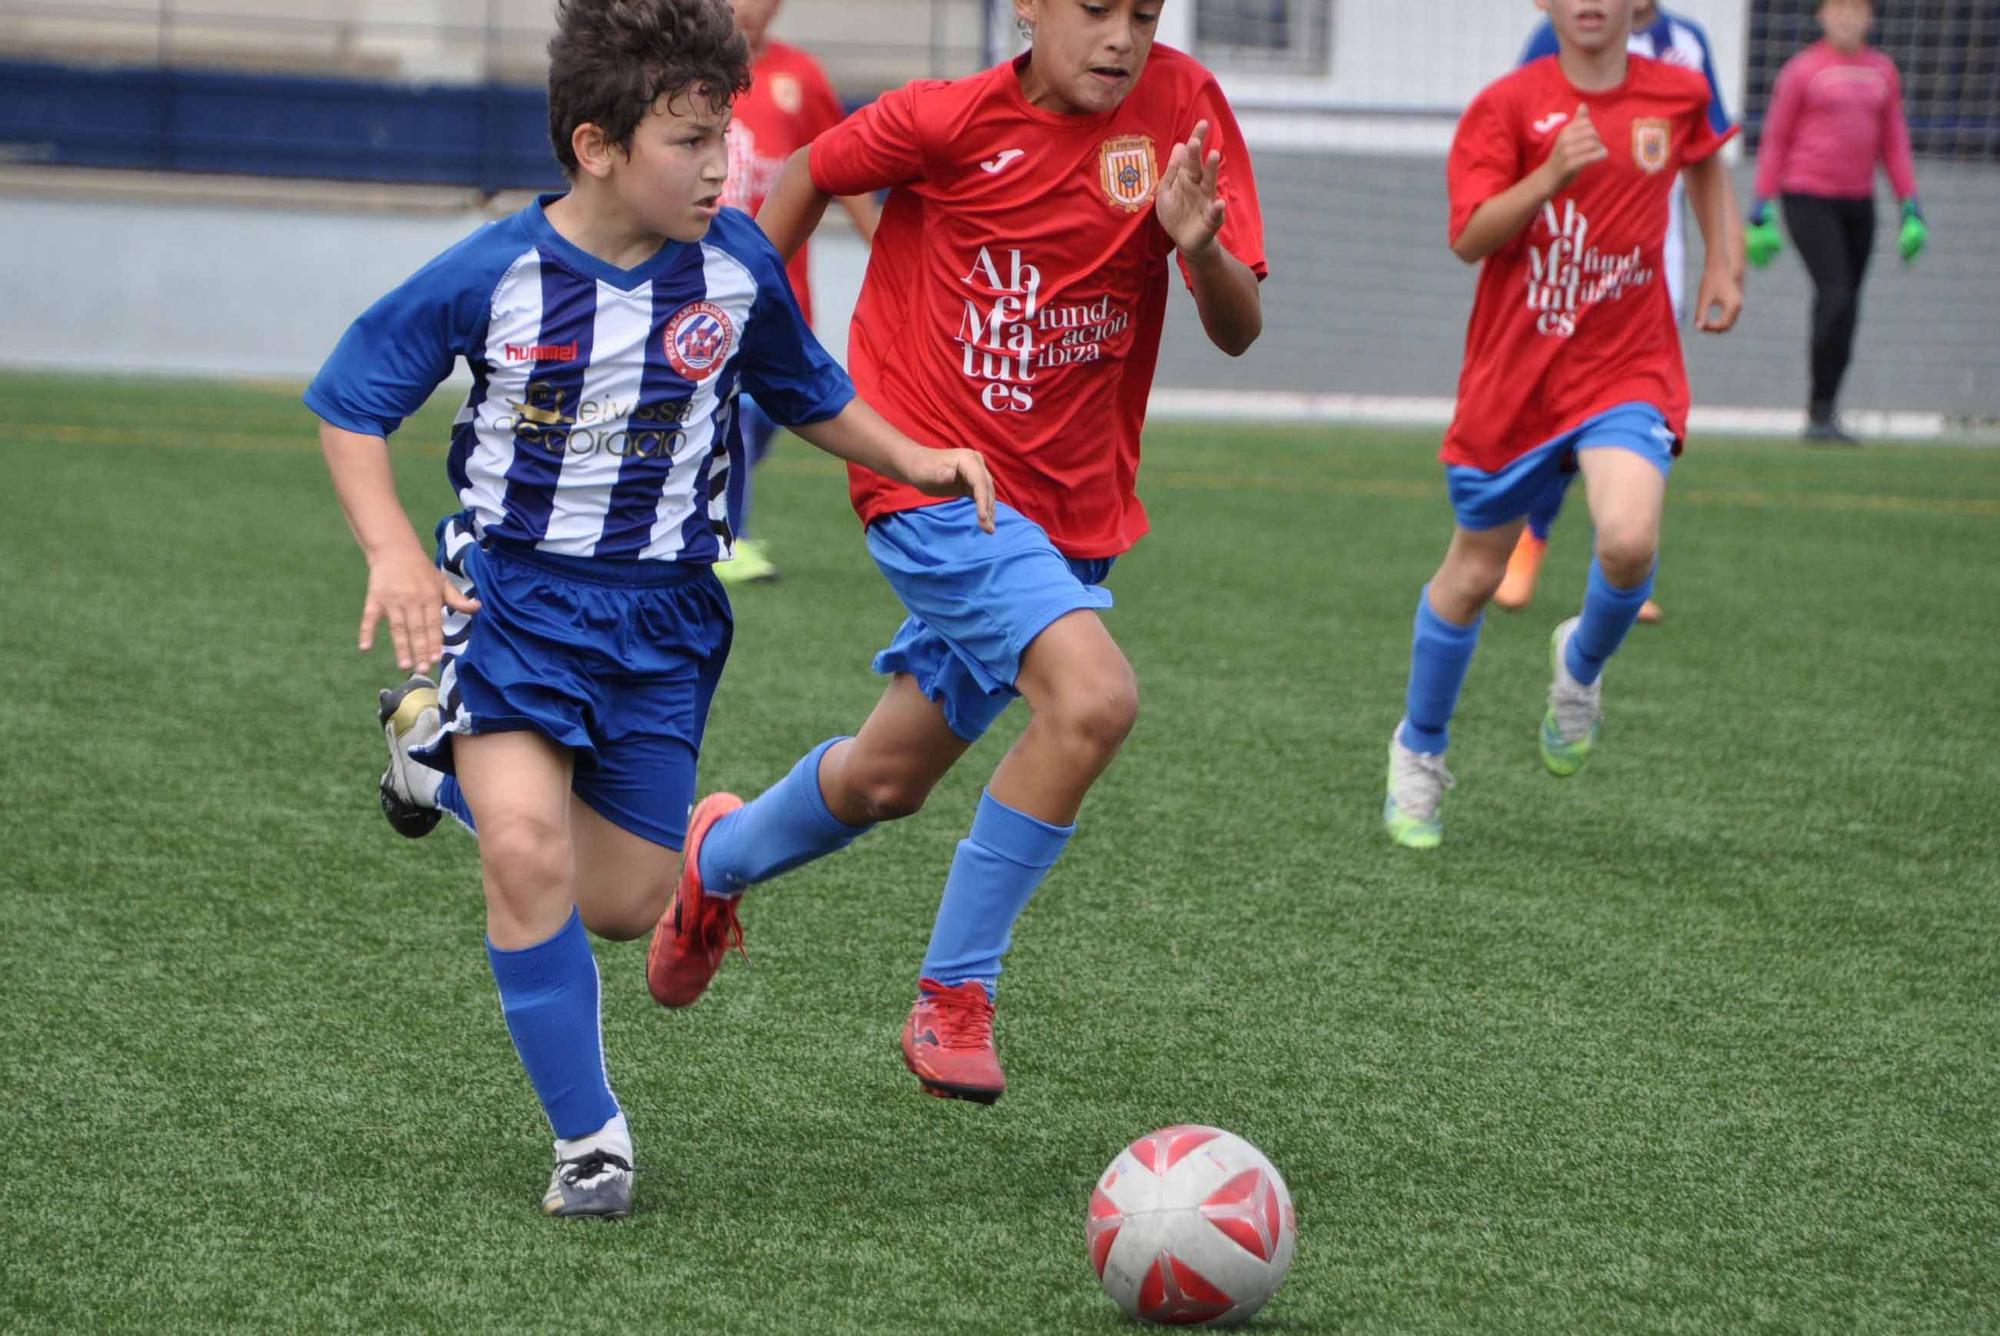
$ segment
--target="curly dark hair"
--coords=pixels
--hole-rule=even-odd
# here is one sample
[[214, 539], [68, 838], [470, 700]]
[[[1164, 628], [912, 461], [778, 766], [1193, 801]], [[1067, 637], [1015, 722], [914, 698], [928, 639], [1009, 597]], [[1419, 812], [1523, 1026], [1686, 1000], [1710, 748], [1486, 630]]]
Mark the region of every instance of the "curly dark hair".
[[608, 141], [629, 152], [635, 130], [663, 94], [674, 99], [697, 89], [713, 99], [728, 100], [750, 87], [750, 55], [746, 40], [736, 28], [729, 0], [558, 0], [557, 31], [549, 46], [550, 134], [555, 153], [566, 173], [574, 174], [580, 167], [572, 145], [575, 128], [586, 123], [599, 126]]

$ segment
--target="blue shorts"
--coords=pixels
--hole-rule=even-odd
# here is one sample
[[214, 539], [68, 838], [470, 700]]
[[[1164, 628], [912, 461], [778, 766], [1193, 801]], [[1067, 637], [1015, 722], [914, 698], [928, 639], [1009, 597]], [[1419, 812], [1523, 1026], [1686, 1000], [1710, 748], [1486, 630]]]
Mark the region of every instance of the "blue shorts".
[[1070, 559], [1059, 553], [1041, 527], [1007, 505], [996, 506], [996, 533], [980, 531], [973, 501], [962, 499], [883, 516], [867, 529], [868, 549], [910, 615], [872, 665], [876, 673], [912, 675], [927, 698], [940, 703], [950, 730], [967, 741], [976, 741], [1016, 698], [1021, 656], [1041, 631], [1071, 611], [1110, 608], [1113, 598], [1102, 586], [1114, 559]]
[[673, 850], [683, 848], [706, 718], [732, 642], [733, 624], [729, 603], [709, 566], [655, 561], [606, 561], [550, 555], [521, 545], [474, 541], [468, 517], [455, 514], [438, 525], [438, 562], [455, 584], [481, 601], [479, 613], [446, 613], [445, 658], [439, 682], [446, 731], [421, 759], [450, 773], [452, 736], [530, 730], [573, 752], [575, 795], [614, 825]]
[[1555, 513], [1577, 472], [1576, 456], [1580, 451], [1599, 448], [1621, 448], [1644, 456], [1664, 477], [1670, 474], [1677, 442], [1662, 413], [1650, 404], [1634, 402], [1612, 408], [1520, 456], [1502, 469], [1492, 473], [1468, 466], [1450, 466], [1446, 469], [1449, 497], [1460, 527], [1481, 532], [1535, 513]]

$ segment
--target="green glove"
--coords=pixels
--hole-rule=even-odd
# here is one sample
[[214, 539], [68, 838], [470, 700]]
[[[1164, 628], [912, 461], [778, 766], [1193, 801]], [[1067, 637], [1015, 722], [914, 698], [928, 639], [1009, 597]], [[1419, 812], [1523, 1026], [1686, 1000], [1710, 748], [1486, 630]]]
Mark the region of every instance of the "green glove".
[[1903, 212], [1903, 222], [1899, 236], [1899, 251], [1905, 263], [1913, 262], [1926, 248], [1928, 241], [1928, 228], [1918, 203], [1914, 198], [1905, 202]]
[[1783, 239], [1781, 231], [1767, 204], [1760, 203], [1748, 220], [1745, 237], [1747, 258], [1753, 266], [1761, 269], [1768, 266], [1783, 250]]

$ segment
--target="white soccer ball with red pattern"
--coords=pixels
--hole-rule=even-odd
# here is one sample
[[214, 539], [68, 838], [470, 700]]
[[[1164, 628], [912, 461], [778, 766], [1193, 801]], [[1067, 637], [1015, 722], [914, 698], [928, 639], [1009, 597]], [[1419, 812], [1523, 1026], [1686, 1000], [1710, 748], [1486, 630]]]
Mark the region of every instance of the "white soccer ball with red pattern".
[[1180, 1125], [1153, 1132], [1125, 1148], [1104, 1172], [1091, 1196], [1086, 1228], [1090, 1259], [1107, 1293], [1131, 1316], [1155, 1323], [1182, 1325], [1234, 1325], [1256, 1312], [1279, 1289], [1293, 1258], [1297, 1218], [1282, 1176], [1254, 1146], [1236, 1135], [1208, 1126]]

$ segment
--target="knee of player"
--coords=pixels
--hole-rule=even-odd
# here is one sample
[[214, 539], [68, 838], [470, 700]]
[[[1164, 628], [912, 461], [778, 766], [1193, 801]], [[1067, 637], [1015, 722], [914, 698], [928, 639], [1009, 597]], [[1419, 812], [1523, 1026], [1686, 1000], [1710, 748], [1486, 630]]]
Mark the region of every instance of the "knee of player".
[[628, 889], [628, 893], [616, 899], [616, 903], [603, 903], [600, 897], [579, 896], [581, 912], [586, 928], [597, 937], [611, 941], [633, 941], [645, 936], [655, 928], [670, 902], [674, 891], [674, 878], [655, 885]]
[[1628, 587], [1638, 584], [1652, 571], [1657, 555], [1657, 537], [1649, 527], [1640, 526], [1600, 527], [1596, 543], [1596, 554], [1599, 566], [1614, 585]]
[[1136, 724], [1139, 710], [1139, 696], [1136, 678], [1128, 667], [1121, 665], [1121, 671], [1109, 671], [1085, 680], [1073, 682], [1043, 709], [1050, 722], [1094, 750], [1108, 754], [1117, 751]]
[[491, 891], [511, 903], [551, 894], [569, 895], [572, 872], [571, 854], [565, 833], [559, 823], [527, 817], [481, 822], [479, 847], [486, 880]]
[[927, 785], [909, 776], [891, 773], [848, 775], [847, 782], [851, 795], [863, 810], [869, 824], [899, 820], [916, 815], [923, 807], [930, 791]]
[[1492, 555], [1480, 552], [1456, 552], [1433, 581], [1432, 605], [1451, 620], [1463, 622], [1473, 616], [1493, 598], [1504, 579], [1507, 568], [1507, 552]]

